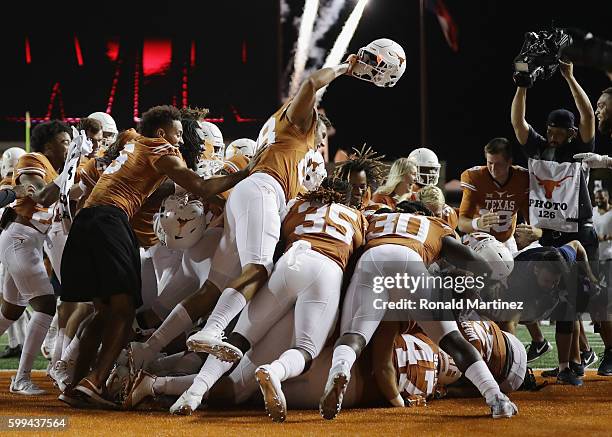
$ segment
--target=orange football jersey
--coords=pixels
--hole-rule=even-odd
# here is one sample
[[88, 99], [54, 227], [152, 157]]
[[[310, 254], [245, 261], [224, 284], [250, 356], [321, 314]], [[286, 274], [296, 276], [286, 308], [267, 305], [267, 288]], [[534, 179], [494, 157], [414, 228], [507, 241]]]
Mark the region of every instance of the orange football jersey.
[[501, 242], [505, 242], [513, 235], [517, 220], [517, 212], [521, 211], [524, 216], [528, 218], [529, 174], [527, 170], [519, 166], [511, 166], [511, 174], [505, 185], [501, 186], [493, 179], [486, 166], [477, 166], [464, 171], [461, 176], [461, 185], [463, 189], [463, 194], [460, 209], [460, 215], [473, 219], [490, 212], [497, 212], [500, 216], [500, 223], [492, 227], [488, 232]]
[[376, 193], [375, 193], [372, 198], [373, 202], [386, 205], [392, 209], [395, 209], [397, 202], [394, 197], [388, 194]]
[[107, 167], [94, 188], [84, 207], [90, 207], [100, 205], [106, 205], [115, 206], [121, 209], [131, 218], [141, 207], [146, 198], [155, 191], [166, 177], [166, 176], [157, 172], [154, 165], [157, 160], [164, 156], [175, 156], [181, 158], [178, 147], [172, 146], [163, 139], [159, 138], [148, 138], [140, 136], [134, 140], [127, 143], [117, 158]]
[[301, 132], [288, 118], [287, 113], [291, 100], [270, 117], [261, 130], [257, 142], [257, 148], [266, 148], [251, 173], [262, 172], [268, 174], [278, 181], [284, 192], [287, 201], [296, 197], [303, 185], [303, 181], [299, 179], [299, 170], [308, 150], [314, 149], [315, 136], [317, 121], [316, 111], [313, 109], [314, 114], [312, 124], [307, 132]]
[[130, 224], [141, 247], [148, 248], [157, 244], [159, 240], [154, 230], [153, 222], [154, 220], [154, 215], [159, 212], [163, 199], [161, 199], [155, 202], [147, 203], [130, 219]]
[[454, 231], [439, 218], [403, 213], [375, 214], [369, 218], [369, 225], [366, 237], [367, 242], [366, 249], [386, 244], [393, 244], [400, 245], [410, 248], [419, 254], [427, 266], [439, 258], [442, 247], [442, 239], [446, 236], [454, 236]]
[[[223, 172], [226, 174], [231, 174], [247, 168], [249, 161], [244, 155], [235, 155], [231, 158], [223, 161]], [[226, 200], [227, 200], [231, 191], [231, 189], [219, 194]]]
[[494, 322], [488, 321], [459, 321], [458, 324], [459, 329], [464, 338], [472, 344], [478, 351], [481, 355], [495, 379], [499, 382], [503, 381], [507, 377], [503, 373], [506, 362], [506, 343], [504, 335], [498, 326]]
[[[13, 185], [16, 185], [19, 181], [20, 176], [28, 174], [36, 175], [41, 177], [46, 185], [50, 183], [59, 176], [45, 155], [38, 153], [27, 153], [20, 158], [14, 170]], [[46, 232], [53, 219], [53, 207], [47, 208], [35, 203], [31, 198], [28, 197], [16, 200], [14, 208], [17, 214], [29, 220], [36, 228], [42, 232]]]
[[347, 206], [335, 203], [325, 205], [317, 204], [304, 200], [293, 200], [288, 205], [288, 211], [282, 225], [281, 235], [286, 242], [286, 251], [290, 248], [293, 243], [299, 240], [308, 241], [311, 245], [311, 249], [326, 256], [334, 261], [344, 270], [353, 251], [362, 245], [367, 226], [367, 221], [361, 212]]
[[437, 383], [439, 352], [438, 346], [422, 332], [417, 332], [413, 334], [399, 334], [394, 338], [393, 363], [396, 371], [398, 388], [402, 397], [407, 398], [418, 396], [429, 398], [433, 396]]
[[13, 178], [8, 176], [6, 177], [0, 181], [0, 189], [8, 189], [12, 187], [13, 185]]
[[458, 217], [456, 209], [452, 207], [447, 204], [445, 204], [442, 211], [442, 216], [440, 217], [447, 225], [453, 229], [453, 230], [457, 228], [458, 224]]

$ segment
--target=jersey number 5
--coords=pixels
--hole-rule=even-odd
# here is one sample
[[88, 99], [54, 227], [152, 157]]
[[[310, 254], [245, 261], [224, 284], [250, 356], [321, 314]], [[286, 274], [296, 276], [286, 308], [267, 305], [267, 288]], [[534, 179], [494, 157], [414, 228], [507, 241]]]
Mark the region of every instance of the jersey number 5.
[[276, 141], [275, 123], [276, 121], [275, 117], [271, 116], [263, 126], [260, 131], [258, 136], [257, 141], [256, 149], [259, 150], [268, 146]]
[[130, 143], [125, 145], [123, 149], [120, 153], [118, 157], [108, 166], [104, 172], [104, 174], [111, 174], [116, 173], [127, 160], [129, 156], [129, 153], [133, 153], [135, 148], [135, 143]]

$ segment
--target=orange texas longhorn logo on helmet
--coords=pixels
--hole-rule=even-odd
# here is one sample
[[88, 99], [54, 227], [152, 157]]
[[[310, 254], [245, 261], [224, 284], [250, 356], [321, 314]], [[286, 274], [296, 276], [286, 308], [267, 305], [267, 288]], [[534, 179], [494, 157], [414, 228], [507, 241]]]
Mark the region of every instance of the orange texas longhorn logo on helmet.
[[543, 186], [545, 190], [545, 199], [551, 199], [553, 191], [557, 188], [561, 186], [561, 183], [570, 178], [574, 175], [569, 175], [558, 181], [554, 180], [541, 180], [538, 176], [534, 174], [534, 175], [538, 182], [538, 185]]

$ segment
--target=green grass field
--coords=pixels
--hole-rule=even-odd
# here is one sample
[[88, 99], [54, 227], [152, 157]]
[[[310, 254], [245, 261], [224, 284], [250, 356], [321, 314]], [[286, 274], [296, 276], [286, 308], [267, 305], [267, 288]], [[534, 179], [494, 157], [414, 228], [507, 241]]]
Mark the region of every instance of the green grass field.
[[[556, 349], [553, 350], [529, 365], [533, 368], [552, 368], [557, 366], [557, 358]], [[587, 337], [593, 350], [597, 353], [598, 357], [602, 357], [604, 348], [601, 338], [598, 334], [587, 332]], [[0, 369], [16, 369], [18, 366], [18, 358], [11, 358], [9, 359], [0, 359]], [[545, 337], [554, 345], [554, 326], [540, 326]], [[530, 338], [528, 332], [523, 326], [519, 326], [518, 335], [519, 339], [527, 346], [530, 342]], [[34, 369], [46, 369], [48, 362], [39, 354], [34, 365]], [[0, 350], [3, 350], [7, 343], [7, 337], [5, 335], [0, 338]]]

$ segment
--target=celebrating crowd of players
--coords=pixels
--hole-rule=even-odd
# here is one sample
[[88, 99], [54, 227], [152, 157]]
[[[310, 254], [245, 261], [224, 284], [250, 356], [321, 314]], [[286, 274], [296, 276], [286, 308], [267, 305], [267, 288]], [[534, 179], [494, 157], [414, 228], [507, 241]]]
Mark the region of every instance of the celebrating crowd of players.
[[[466, 170], [461, 177], [463, 196], [459, 210], [449, 206], [437, 185], [440, 165], [434, 151], [419, 147], [387, 168], [374, 150], [364, 147], [339, 164], [330, 176], [318, 149], [326, 143], [329, 121], [316, 110], [317, 92], [341, 76], [351, 75], [387, 88], [396, 84], [406, 67], [404, 50], [390, 40], [376, 40], [339, 66], [313, 72], [295, 95], [265, 122], [257, 140], [237, 139], [226, 148], [219, 128], [204, 120], [207, 111], [158, 106], [144, 113], [138, 129], [119, 132], [109, 114], [95, 113], [80, 122], [77, 132], [57, 120], [37, 125], [32, 134], [32, 154], [10, 148], [3, 156], [2, 171], [5, 203], [0, 240], [3, 300], [0, 315], [0, 334], [23, 323], [26, 306], [31, 306], [17, 374], [11, 378], [10, 392], [25, 395], [44, 394], [29, 374], [52, 323], [57, 328], [48, 373], [60, 391], [59, 399], [75, 408], [136, 408], [145, 401], [171, 399], [170, 413], [188, 415], [202, 404], [242, 404], [260, 392], [267, 412], [274, 421], [284, 422], [288, 408], [319, 408], [323, 418], [334, 419], [342, 406], [373, 405], [410, 406], [445, 396], [448, 391], [478, 390], [496, 418], [511, 417], [519, 411], [506, 395], [533, 381], [527, 367], [528, 353], [514, 334], [515, 322], [460, 314], [440, 320], [424, 309], [403, 311], [397, 322], [371, 304], [375, 277], [403, 274], [423, 278], [454, 269], [514, 284], [513, 257], [559, 261], [521, 273], [545, 291], [560, 287], [560, 264], [582, 263], [585, 277], [598, 288], [599, 280], [585, 261], [597, 259], [589, 242], [577, 233], [546, 241], [542, 230], [525, 223], [528, 219], [529, 178], [527, 170], [512, 164], [512, 147], [504, 137], [491, 140], [484, 148], [486, 164]], [[542, 141], [562, 147], [579, 132], [583, 143], [592, 145], [594, 129], [588, 129], [585, 105], [576, 101], [581, 113], [580, 130], [566, 124], [567, 113], [549, 118], [547, 138], [540, 137], [523, 119], [513, 103], [513, 122], [520, 144]], [[557, 320], [558, 381], [578, 385], [589, 357], [574, 350], [581, 322]], [[599, 373], [612, 376], [610, 324], [586, 302], [579, 312], [592, 312], [607, 347]], [[537, 358], [547, 343], [535, 322], [528, 324], [534, 338], [528, 358]], [[438, 290], [423, 285], [414, 297], [436, 302]], [[383, 292], [383, 301], [399, 302], [402, 294], [392, 287]], [[464, 245], [457, 231], [469, 235]], [[611, 93], [604, 107], [612, 110]]]

